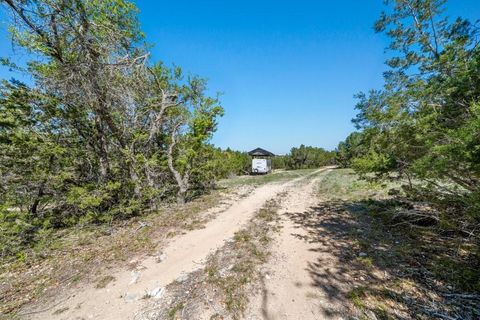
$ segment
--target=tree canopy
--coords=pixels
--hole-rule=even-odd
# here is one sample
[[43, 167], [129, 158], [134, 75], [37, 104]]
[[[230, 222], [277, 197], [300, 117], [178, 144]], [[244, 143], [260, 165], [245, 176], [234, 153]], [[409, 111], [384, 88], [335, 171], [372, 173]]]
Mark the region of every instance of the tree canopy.
[[30, 75], [33, 80], [31, 84], [2, 80], [0, 86], [0, 197], [1, 255], [13, 254], [20, 244], [34, 241], [40, 229], [46, 230], [78, 223], [106, 222], [131, 216], [173, 197], [180, 203], [212, 186], [215, 179], [228, 173], [214, 169], [212, 153], [217, 152], [208, 144], [223, 110], [218, 98], [206, 95], [207, 81], [197, 76], [185, 76], [179, 67], [170, 68], [159, 62], [152, 61], [139, 24], [135, 5], [129, 1], [34, 0], [30, 1], [2, 0], [0, 4], [10, 16], [10, 32], [13, 45], [27, 53], [28, 60], [25, 66], [18, 66], [15, 61], [1, 60], [4, 65]]
[[385, 33], [392, 39], [389, 48], [393, 56], [386, 62], [390, 69], [385, 74], [385, 85], [383, 89], [358, 94], [357, 115], [353, 121], [359, 131], [349, 136], [338, 148], [340, 161], [345, 165], [350, 165], [361, 173], [374, 173], [381, 178], [405, 178], [408, 182], [406, 190], [410, 196], [429, 202], [442, 212], [461, 230], [475, 230], [480, 224], [480, 54], [479, 25], [460, 18], [452, 20], [444, 15], [445, 0], [397, 0], [386, 2], [390, 7], [389, 13], [383, 13], [375, 25], [376, 31]]

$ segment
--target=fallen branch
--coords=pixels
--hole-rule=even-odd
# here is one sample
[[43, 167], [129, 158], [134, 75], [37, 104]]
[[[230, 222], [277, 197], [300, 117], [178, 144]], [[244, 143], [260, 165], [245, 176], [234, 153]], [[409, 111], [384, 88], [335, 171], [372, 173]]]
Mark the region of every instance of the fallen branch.
[[395, 221], [402, 220], [402, 221], [391, 225], [392, 227], [404, 224], [417, 224], [423, 222], [432, 222], [428, 224], [434, 225], [438, 223], [441, 219], [439, 217], [432, 214], [427, 214], [420, 212], [416, 210], [405, 210], [401, 211], [396, 211], [391, 219]]

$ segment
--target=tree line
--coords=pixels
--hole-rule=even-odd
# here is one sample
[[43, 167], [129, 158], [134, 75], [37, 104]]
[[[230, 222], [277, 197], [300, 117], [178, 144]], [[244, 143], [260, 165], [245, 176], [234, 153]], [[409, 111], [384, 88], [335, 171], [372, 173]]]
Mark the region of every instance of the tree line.
[[363, 175], [373, 175], [380, 179], [399, 179], [405, 181], [404, 191], [409, 198], [429, 203], [446, 227], [477, 237], [480, 224], [480, 53], [478, 21], [473, 23], [463, 18], [452, 19], [444, 15], [446, 0], [428, 1], [395, 0], [386, 2], [390, 5], [390, 13], [383, 13], [375, 25], [375, 31], [385, 33], [392, 39], [389, 48], [392, 56], [386, 63], [390, 69], [384, 74], [385, 84], [382, 89], [358, 94], [357, 115], [352, 121], [358, 129], [337, 146], [337, 160], [342, 166], [351, 167]]
[[[199, 76], [185, 75], [180, 67], [168, 67], [159, 61], [153, 61], [138, 21], [138, 10], [132, 2], [124, 0], [103, 1], [61, 0], [0, 0], [1, 7], [10, 17], [9, 29], [12, 43], [28, 59], [25, 63], [2, 58], [2, 65], [20, 74], [24, 80], [0, 80], [0, 253], [2, 257], [16, 254], [20, 248], [36, 242], [37, 236], [58, 228], [87, 223], [109, 223], [134, 216], [163, 202], [174, 200], [181, 204], [213, 187], [218, 179], [250, 172], [251, 158], [244, 152], [217, 149], [209, 142], [224, 111], [218, 97], [206, 95], [207, 82]], [[321, 165], [323, 151], [301, 146], [298, 150], [294, 148], [291, 156], [276, 159], [279, 168], [303, 168]]]
[[291, 148], [290, 153], [283, 158], [284, 164], [285, 169], [289, 170], [302, 169], [308, 169], [317, 168], [328, 165], [331, 165], [335, 163], [335, 159], [336, 153], [333, 151], [328, 151], [322, 148], [302, 145], [298, 147]]
[[[34, 241], [38, 232], [81, 223], [101, 223], [133, 216], [145, 209], [172, 198], [181, 203], [212, 186], [216, 178], [228, 175], [227, 170], [240, 171], [236, 158], [244, 156], [214, 148], [209, 142], [223, 110], [218, 97], [206, 95], [207, 82], [200, 77], [185, 75], [179, 67], [171, 68], [152, 60], [137, 18], [137, 7], [130, 1], [34, 0], [30, 1], [2, 0], [0, 6], [10, 17], [9, 29], [12, 43], [28, 60], [25, 64], [3, 58], [0, 63], [21, 75], [28, 81], [0, 80], [0, 240], [2, 257], [14, 253], [16, 248]], [[222, 166], [219, 157], [231, 158], [230, 167]]]

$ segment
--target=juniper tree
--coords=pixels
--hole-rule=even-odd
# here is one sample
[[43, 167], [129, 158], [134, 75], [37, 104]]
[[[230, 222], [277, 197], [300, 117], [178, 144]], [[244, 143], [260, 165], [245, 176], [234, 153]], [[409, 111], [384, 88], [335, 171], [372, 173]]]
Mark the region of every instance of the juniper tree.
[[392, 177], [391, 173], [395, 172], [395, 177], [405, 177], [426, 183], [422, 189], [423, 196], [434, 203], [443, 205], [444, 209], [458, 216], [466, 212], [458, 221], [468, 220], [478, 226], [480, 207], [480, 62], [479, 29], [477, 25], [460, 18], [453, 20], [444, 15], [445, 0], [396, 0], [385, 2], [392, 7], [389, 14], [384, 13], [375, 25], [376, 32], [384, 32], [391, 37], [390, 49], [393, 56], [386, 62], [390, 69], [385, 75], [385, 89], [359, 95], [359, 101], [356, 107], [359, 112], [354, 122], [361, 131], [368, 150], [364, 155], [353, 160], [353, 166], [361, 172], [375, 172], [381, 176]]

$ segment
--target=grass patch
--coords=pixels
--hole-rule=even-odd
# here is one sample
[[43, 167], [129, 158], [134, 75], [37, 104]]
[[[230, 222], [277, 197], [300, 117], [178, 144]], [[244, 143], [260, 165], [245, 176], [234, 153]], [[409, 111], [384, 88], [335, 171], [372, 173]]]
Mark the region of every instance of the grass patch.
[[235, 187], [242, 185], [259, 186], [269, 183], [278, 183], [287, 181], [296, 178], [305, 176], [314, 173], [317, 169], [301, 169], [297, 170], [280, 170], [264, 175], [260, 175], [240, 176], [227, 179], [220, 181], [219, 186], [224, 188], [228, 188]]
[[384, 183], [360, 179], [352, 169], [335, 169], [326, 174], [320, 185], [318, 187], [318, 193], [326, 197], [331, 200], [364, 200], [373, 197], [381, 197], [383, 198], [388, 197], [389, 190], [399, 187], [399, 184], [389, 183]]
[[247, 228], [236, 233], [230, 251], [236, 254], [230, 258], [229, 274], [222, 273], [225, 267], [226, 261], [225, 256], [219, 255], [215, 256], [208, 262], [206, 270], [208, 277], [208, 281], [218, 288], [222, 294], [226, 309], [234, 319], [240, 319], [242, 316], [248, 301], [248, 293], [247, 286], [261, 276], [258, 272], [258, 266], [266, 261], [269, 253], [268, 246], [271, 240], [271, 233], [277, 229], [270, 223], [278, 219], [277, 213], [278, 205], [275, 201], [269, 201], [266, 205], [257, 212], [255, 217], [251, 222]]
[[272, 200], [267, 202], [261, 209], [257, 211], [246, 227], [235, 234], [232, 240], [226, 242], [224, 246], [208, 257], [204, 268], [190, 273], [185, 280], [176, 281], [166, 287], [167, 296], [158, 304], [144, 311], [147, 316], [152, 319], [173, 319], [178, 318], [177, 313], [182, 310], [182, 319], [195, 319], [200, 314], [207, 319], [242, 319], [252, 288], [262, 277], [259, 268], [268, 258], [271, 241], [279, 223], [279, 218], [277, 214], [279, 206], [277, 202]]
[[101, 277], [97, 282], [95, 286], [96, 289], [101, 289], [106, 288], [107, 285], [116, 280], [116, 278], [110, 275], [106, 275], [108, 276]]
[[183, 309], [184, 307], [183, 303], [177, 303], [179, 304], [175, 304], [172, 308], [170, 308], [167, 314], [167, 319], [170, 320], [175, 320], [176, 318], [177, 313]]
[[364, 266], [367, 268], [372, 268], [374, 266], [373, 259], [370, 257], [358, 257], [357, 260], [359, 262]]
[[356, 307], [362, 310], [365, 308], [365, 304], [363, 302], [366, 296], [365, 289], [365, 287], [357, 287], [350, 290], [347, 294], [347, 298], [351, 300], [355, 307]]
[[[401, 194], [390, 195], [390, 190], [398, 188], [398, 184], [380, 184], [361, 180], [349, 169], [331, 170], [320, 183], [318, 188], [319, 196], [323, 201], [309, 217], [299, 217], [298, 223], [310, 230], [312, 242], [327, 236], [336, 239], [336, 246], [331, 248], [333, 254], [350, 267], [346, 271], [349, 275], [348, 279], [360, 279], [356, 287], [346, 294], [353, 306], [353, 312], [358, 318], [374, 316], [379, 319], [415, 318], [422, 319], [440, 318], [449, 319], [476, 319], [480, 317], [480, 254], [479, 245], [473, 237], [445, 231], [440, 223], [428, 216], [435, 214], [427, 205], [402, 198]], [[413, 223], [407, 219], [410, 211], [423, 217]]]

